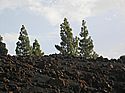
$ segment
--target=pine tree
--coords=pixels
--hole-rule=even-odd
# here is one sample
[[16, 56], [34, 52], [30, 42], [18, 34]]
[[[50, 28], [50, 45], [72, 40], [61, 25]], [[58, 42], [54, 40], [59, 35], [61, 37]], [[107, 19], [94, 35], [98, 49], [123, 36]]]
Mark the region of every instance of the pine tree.
[[97, 59], [98, 55], [99, 56], [94, 50], [92, 56], [93, 59]]
[[4, 41], [3, 40], [3, 38], [0, 34], [0, 42]]
[[3, 38], [0, 34], [0, 55], [7, 55], [8, 51], [6, 47], [6, 44], [2, 42], [3, 40]]
[[78, 46], [79, 40], [77, 36], [74, 38], [73, 39], [73, 54], [74, 56], [78, 56]]
[[44, 54], [44, 52], [41, 52], [40, 47], [40, 45], [36, 39], [35, 38], [33, 45], [32, 51], [32, 55], [37, 56], [43, 56]]
[[73, 44], [74, 42], [77, 43], [76, 37], [74, 40], [72, 30], [70, 27], [70, 25], [66, 18], [64, 18], [64, 24], [63, 22], [60, 26], [61, 31], [60, 32], [61, 39], [62, 41], [60, 43], [60, 47], [59, 45], [55, 45], [56, 49], [60, 51], [60, 54], [65, 55], [75, 55], [75, 52], [73, 52], [77, 50], [74, 50], [74, 47], [78, 45], [73, 46], [75, 45]]
[[[80, 35], [81, 38], [79, 44], [79, 52], [80, 56], [87, 58], [85, 59], [96, 58], [97, 55], [93, 49], [94, 48], [93, 41], [91, 38], [91, 36], [89, 36], [88, 30], [86, 24], [86, 23], [83, 19], [82, 24]], [[95, 54], [96, 54], [96, 55], [95, 56]]]
[[16, 55], [24, 56], [29, 55], [31, 55], [32, 50], [31, 52], [32, 49], [30, 45], [30, 43], [27, 31], [24, 25], [22, 25], [19, 37], [18, 39], [20, 40], [15, 44], [17, 45], [16, 48], [15, 52], [16, 50]]

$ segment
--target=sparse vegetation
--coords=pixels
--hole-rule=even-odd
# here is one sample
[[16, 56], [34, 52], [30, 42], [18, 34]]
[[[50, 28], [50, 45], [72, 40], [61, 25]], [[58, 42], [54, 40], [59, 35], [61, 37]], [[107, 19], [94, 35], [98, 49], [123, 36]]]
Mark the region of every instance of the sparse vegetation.
[[91, 59], [92, 58], [96, 59], [98, 57], [97, 53], [92, 49], [94, 48], [93, 41], [91, 38], [91, 36], [89, 36], [89, 34], [86, 24], [86, 23], [83, 19], [82, 24], [80, 35], [79, 49], [79, 55], [86, 58], [87, 59]]
[[60, 26], [60, 30], [61, 28], [60, 33], [61, 38], [60, 47], [59, 45], [55, 45], [56, 49], [60, 51], [60, 54], [65, 55], [69, 55], [70, 57], [70, 55], [74, 56], [77, 55], [77, 51], [78, 41], [77, 37], [75, 38], [73, 37], [72, 28], [71, 28], [69, 23], [67, 19], [65, 18], [64, 17], [64, 21]]
[[24, 25], [22, 25], [19, 37], [18, 39], [20, 40], [15, 44], [17, 45], [15, 51], [16, 51], [16, 55], [19, 56], [28, 56], [26, 55], [33, 56], [43, 56], [44, 54], [45, 53], [41, 51], [40, 46], [40, 45], [36, 39], [34, 40], [33, 45], [32, 47], [30, 44], [30, 42], [28, 34], [26, 29]]
[[7, 47], [6, 49], [6, 44], [2, 42], [3, 40], [3, 38], [0, 34], [0, 55], [7, 55], [8, 51]]
[[32, 55], [35, 56], [43, 56], [44, 54], [45, 53], [41, 51], [39, 42], [35, 39], [33, 43], [32, 51]]
[[65, 55], [75, 56], [79, 56], [83, 57], [87, 59], [95, 59], [99, 56], [98, 55], [93, 49], [94, 48], [93, 41], [91, 38], [91, 36], [89, 36], [88, 30], [86, 25], [85, 25], [86, 23], [83, 19], [82, 24], [80, 35], [80, 38], [77, 37], [77, 35], [74, 39], [73, 35], [72, 28], [71, 28], [69, 23], [65, 17], [64, 19], [64, 24], [63, 22], [60, 26], [61, 31], [60, 32], [61, 39], [60, 46], [59, 45], [55, 45], [56, 49], [60, 51], [60, 54]]
[[[80, 37], [76, 36], [74, 38], [73, 33], [72, 28], [71, 28], [69, 23], [67, 19], [68, 18], [64, 18], [64, 22], [60, 25], [60, 34], [61, 40], [60, 45], [55, 45], [55, 47], [60, 53], [62, 55], [68, 56], [83, 57], [87, 59], [95, 59], [99, 56], [98, 55], [93, 49], [94, 48], [93, 41], [89, 35], [88, 30], [86, 24], [86, 23], [83, 19], [82, 24], [80, 35]], [[33, 56], [43, 56], [44, 54], [40, 48], [40, 44], [39, 44], [38, 40], [35, 39], [34, 43], [33, 41], [33, 46], [30, 45], [30, 41], [27, 30], [26, 29], [24, 25], [22, 25], [17, 43], [16, 44], [16, 49], [15, 49], [17, 57], [18, 56], [28, 56], [26, 55]], [[2, 42], [2, 37], [0, 37], [0, 41], [1, 45], [2, 48], [7, 46], [3, 43]], [[8, 50], [6, 49], [2, 50], [1, 48], [1, 54], [6, 54], [7, 54]], [[3, 52], [4, 50], [4, 53]]]
[[20, 40], [16, 43], [17, 47], [16, 45], [16, 51], [15, 49], [16, 52], [17, 57], [18, 56], [22, 56], [31, 55], [32, 51], [32, 46], [31, 48], [29, 37], [26, 29], [24, 25], [22, 25], [19, 37], [18, 39]]

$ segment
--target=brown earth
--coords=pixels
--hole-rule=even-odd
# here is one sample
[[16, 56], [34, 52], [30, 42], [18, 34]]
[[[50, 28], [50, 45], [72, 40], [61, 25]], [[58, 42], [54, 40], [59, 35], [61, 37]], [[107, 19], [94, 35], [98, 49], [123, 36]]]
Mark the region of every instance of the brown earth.
[[123, 57], [117, 60], [115, 59], [108, 60], [107, 58], [100, 57], [95, 60], [85, 60], [84, 58], [78, 57], [66, 57], [59, 55], [54, 54], [52, 55], [41, 57], [23, 57], [9, 56], [11, 55], [5, 56], [0, 56], [0, 93], [125, 93], [125, 58]]

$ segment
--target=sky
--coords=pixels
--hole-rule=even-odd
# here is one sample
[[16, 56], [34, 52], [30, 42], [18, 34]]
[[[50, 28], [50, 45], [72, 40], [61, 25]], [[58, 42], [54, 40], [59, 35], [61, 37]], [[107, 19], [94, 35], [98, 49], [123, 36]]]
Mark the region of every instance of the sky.
[[74, 36], [78, 36], [80, 32], [81, 24], [82, 20], [85, 20], [89, 31], [89, 35], [92, 37], [94, 45], [94, 50], [101, 56], [107, 57], [110, 58], [118, 58], [122, 55], [125, 55], [125, 4], [125, 0], [0, 0], [0, 33], [3, 37], [8, 49], [10, 54], [14, 55], [15, 53], [16, 42], [18, 41], [18, 38], [20, 30], [22, 23], [26, 28], [30, 38], [31, 44], [33, 43], [34, 39], [38, 39], [39, 42], [41, 46], [41, 48], [45, 53], [46, 54], [58, 53], [54, 46], [60, 43], [60, 35], [59, 37], [60, 29], [60, 25], [65, 17], [67, 18], [73, 31]]

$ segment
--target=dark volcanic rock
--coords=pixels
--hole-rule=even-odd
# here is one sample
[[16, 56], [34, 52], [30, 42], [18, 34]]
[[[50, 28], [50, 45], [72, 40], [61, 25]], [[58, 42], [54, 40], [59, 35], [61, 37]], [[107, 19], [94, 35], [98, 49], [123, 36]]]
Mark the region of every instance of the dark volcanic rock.
[[19, 57], [13, 56], [0, 56], [0, 93], [125, 93], [125, 61], [124, 57], [122, 57], [118, 60], [114, 59], [109, 60], [106, 58], [100, 57], [96, 59], [98, 60], [87, 60], [83, 58], [79, 57], [66, 57], [59, 55], [53, 54], [53, 55], [41, 57], [35, 57], [23, 56]]

